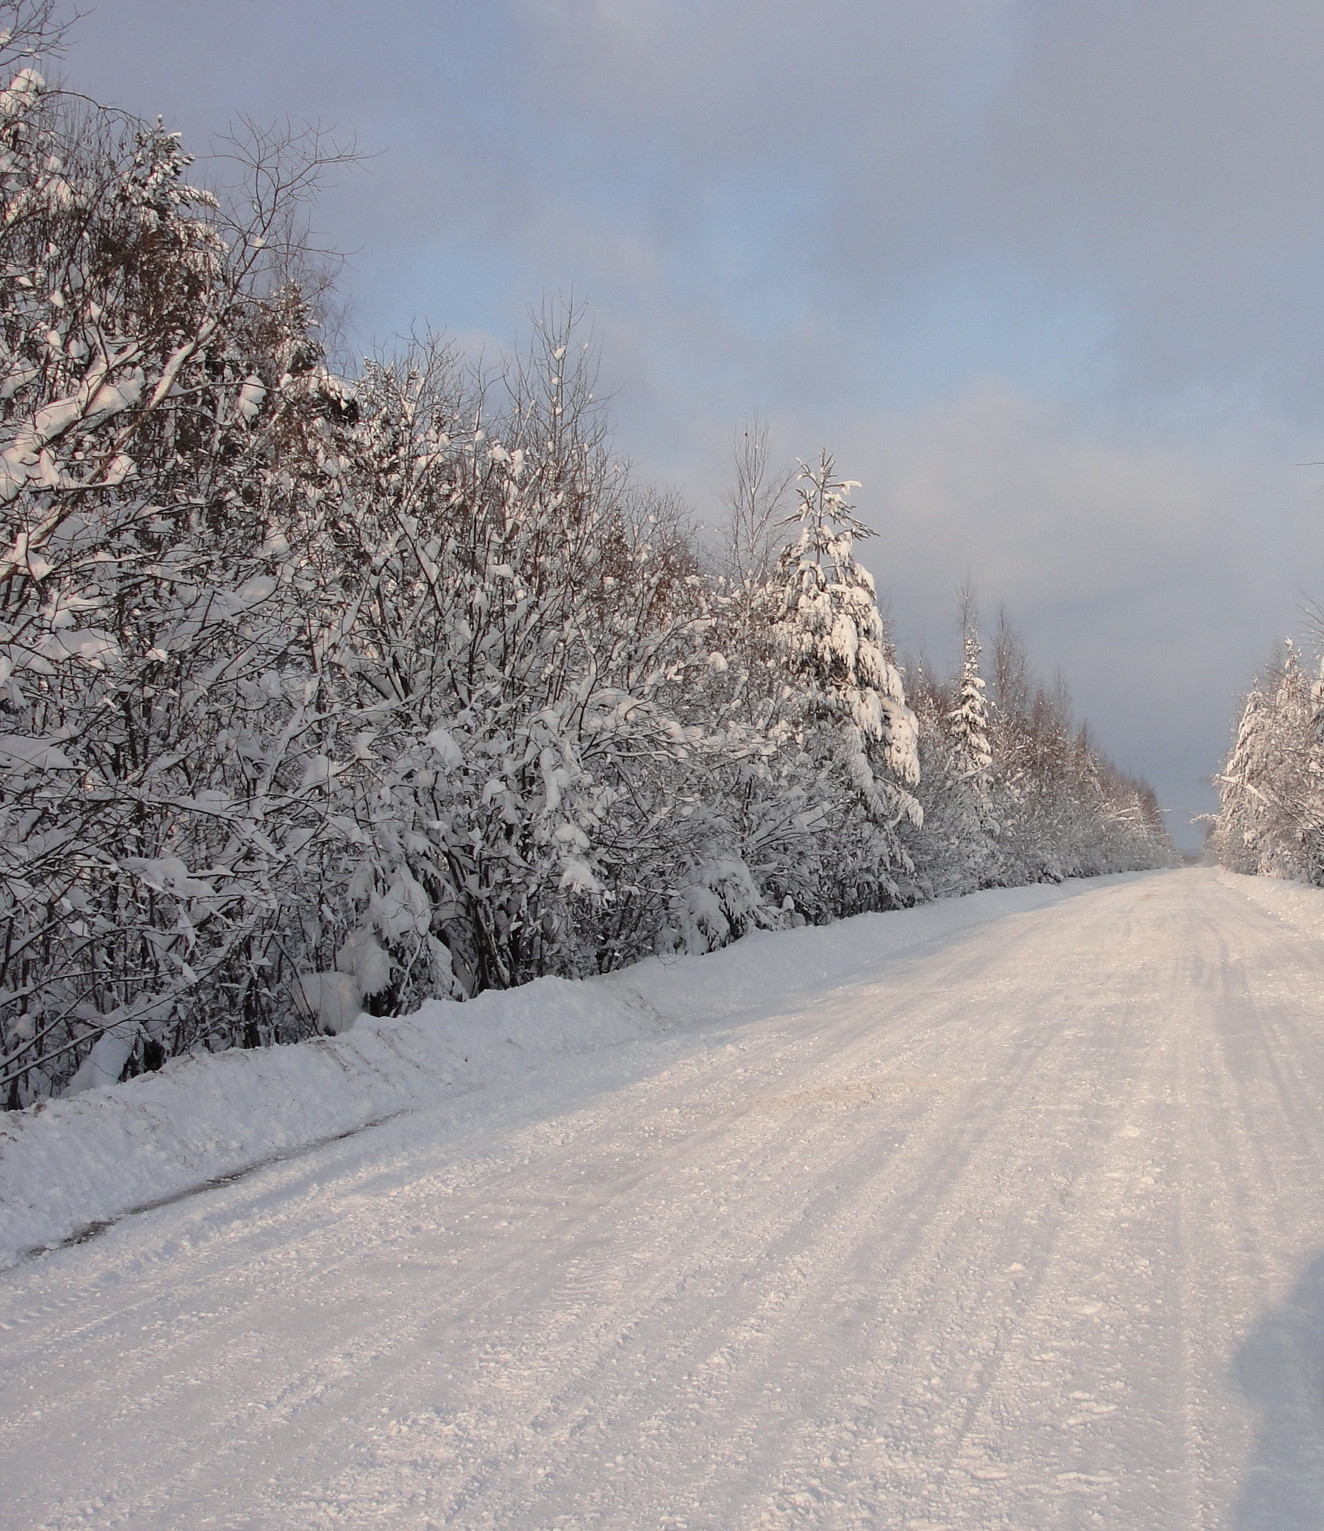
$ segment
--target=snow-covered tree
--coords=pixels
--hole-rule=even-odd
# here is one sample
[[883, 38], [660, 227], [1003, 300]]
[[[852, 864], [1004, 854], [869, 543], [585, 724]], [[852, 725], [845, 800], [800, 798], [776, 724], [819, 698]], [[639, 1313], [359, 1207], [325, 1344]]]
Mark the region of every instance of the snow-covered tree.
[[746, 423], [733, 442], [733, 478], [724, 495], [728, 514], [721, 553], [722, 572], [730, 586], [737, 591], [757, 589], [767, 583], [776, 562], [786, 510], [786, 497], [795, 481], [795, 471], [781, 472], [771, 462], [770, 432], [766, 420], [757, 416]]
[[983, 816], [987, 815], [991, 786], [993, 760], [985, 682], [981, 673], [980, 662], [982, 650], [974, 623], [968, 619], [963, 625], [961, 667], [957, 682], [955, 704], [947, 715], [963, 779], [968, 782], [972, 797]]
[[[274, 1011], [260, 999], [285, 919], [275, 885], [289, 868], [281, 837], [293, 764], [271, 760], [264, 742], [298, 754], [300, 703], [282, 693], [281, 670], [292, 640], [258, 485], [271, 460], [263, 403], [278, 382], [263, 344], [262, 235], [281, 210], [257, 201], [243, 238], [227, 228], [214, 199], [184, 180], [189, 163], [174, 134], [67, 101], [27, 66], [0, 97], [0, 504], [0, 650], [6, 716], [0, 738], [0, 887], [8, 933], [0, 961], [0, 1084], [10, 1105], [47, 1091], [91, 1051], [95, 1071], [152, 1061], [215, 1035], [229, 1041]], [[273, 1034], [297, 1034], [298, 1020], [287, 1015]]]
[[961, 615], [961, 663], [951, 686], [941, 683], [925, 665], [909, 693], [919, 724], [920, 784], [917, 791], [923, 810], [922, 825], [911, 838], [912, 852], [924, 889], [935, 894], [962, 893], [985, 885], [996, 876], [996, 823], [993, 806], [995, 783], [988, 700], [981, 670], [981, 648], [970, 593], [964, 592]]
[[1248, 694], [1230, 754], [1218, 779], [1221, 803], [1211, 842], [1218, 859], [1234, 871], [1324, 882], [1324, 745], [1321, 741], [1321, 683], [1311, 684], [1294, 646], [1289, 642], [1271, 658], [1264, 681]]
[[773, 609], [771, 639], [787, 684], [783, 714], [792, 720], [805, 768], [815, 777], [812, 792], [824, 814], [824, 848], [838, 863], [837, 886], [832, 896], [838, 911], [881, 906], [902, 896], [897, 878], [914, 871], [896, 826], [903, 820], [916, 821], [922, 812], [911, 790], [919, 776], [916, 726], [878, 609], [872, 575], [854, 559], [853, 542], [873, 534], [854, 514], [848, 495], [856, 484], [836, 478], [834, 461], [825, 453], [813, 467], [802, 464], [793, 536], [781, 553], [769, 586]]

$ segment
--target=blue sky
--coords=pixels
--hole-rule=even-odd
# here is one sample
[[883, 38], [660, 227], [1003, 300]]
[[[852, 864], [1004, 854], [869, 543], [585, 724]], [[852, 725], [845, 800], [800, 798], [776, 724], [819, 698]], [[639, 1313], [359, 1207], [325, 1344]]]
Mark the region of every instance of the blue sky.
[[988, 615], [1005, 602], [1043, 671], [1061, 670], [1106, 750], [1155, 784], [1183, 841], [1191, 814], [1206, 810], [1237, 696], [1311, 596], [1324, 597], [1324, 469], [1294, 466], [1324, 456], [1324, 7], [1282, 0], [786, 0], [377, 0], [100, 0], [74, 28], [61, 72], [72, 87], [178, 127], [201, 156], [236, 117], [320, 122], [371, 155], [325, 191], [314, 221], [325, 242], [349, 254], [342, 278], [354, 351], [429, 325], [492, 357], [519, 340], [543, 299], [573, 294], [588, 306], [620, 446], [647, 478], [680, 491], [702, 518], [717, 515], [733, 432], [760, 411], [787, 459], [832, 450], [879, 535], [867, 549], [902, 649], [951, 656], [956, 586], [970, 575]]

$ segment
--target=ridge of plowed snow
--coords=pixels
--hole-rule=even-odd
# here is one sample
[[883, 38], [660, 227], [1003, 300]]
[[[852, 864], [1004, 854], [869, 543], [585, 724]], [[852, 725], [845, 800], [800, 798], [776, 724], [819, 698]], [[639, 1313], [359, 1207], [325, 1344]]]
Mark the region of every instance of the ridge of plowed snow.
[[1324, 938], [1324, 890], [1288, 879], [1241, 874], [1219, 867], [1214, 872], [1216, 879], [1267, 912], [1283, 920], [1305, 934]]

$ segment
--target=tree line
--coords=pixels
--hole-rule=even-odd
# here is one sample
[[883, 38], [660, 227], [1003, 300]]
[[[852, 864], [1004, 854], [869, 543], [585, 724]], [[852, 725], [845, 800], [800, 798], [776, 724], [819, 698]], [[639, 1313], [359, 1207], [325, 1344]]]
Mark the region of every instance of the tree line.
[[1220, 811], [1210, 821], [1209, 849], [1217, 861], [1234, 872], [1282, 877], [1324, 887], [1324, 669], [1312, 678], [1295, 646], [1289, 641], [1274, 651], [1263, 673], [1246, 695], [1229, 754], [1216, 780], [1220, 798]]
[[549, 314], [499, 375], [484, 376], [438, 339], [348, 369], [331, 367], [318, 337], [324, 287], [299, 236], [300, 211], [335, 149], [258, 135], [235, 147], [228, 195], [193, 186], [180, 137], [50, 86], [34, 60], [59, 40], [45, 2], [4, 0], [0, 106], [0, 956], [0, 1099], [11, 1109], [194, 1051], [290, 1041], [442, 996], [612, 969], [654, 952], [707, 952], [743, 935], [987, 887], [1160, 865], [1173, 857], [1152, 793], [1111, 766], [1073, 722], [1064, 694], [1039, 684], [1005, 623], [985, 651], [968, 607], [957, 674], [904, 676], [855, 545], [869, 533], [829, 455], [777, 477], [760, 431], [742, 438], [721, 546], [714, 548], [674, 499], [638, 482], [614, 453], [573, 314]]

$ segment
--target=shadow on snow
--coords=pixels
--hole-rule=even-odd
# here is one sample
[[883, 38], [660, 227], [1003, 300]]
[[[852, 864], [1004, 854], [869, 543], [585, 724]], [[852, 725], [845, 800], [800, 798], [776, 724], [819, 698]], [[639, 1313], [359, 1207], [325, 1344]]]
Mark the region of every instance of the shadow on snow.
[[1311, 1260], [1285, 1300], [1258, 1322], [1234, 1356], [1232, 1378], [1258, 1415], [1256, 1444], [1230, 1522], [1236, 1531], [1324, 1531], [1324, 1251]]

